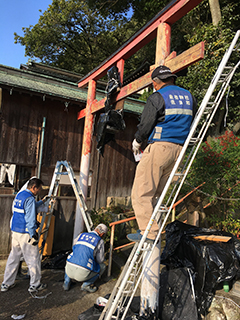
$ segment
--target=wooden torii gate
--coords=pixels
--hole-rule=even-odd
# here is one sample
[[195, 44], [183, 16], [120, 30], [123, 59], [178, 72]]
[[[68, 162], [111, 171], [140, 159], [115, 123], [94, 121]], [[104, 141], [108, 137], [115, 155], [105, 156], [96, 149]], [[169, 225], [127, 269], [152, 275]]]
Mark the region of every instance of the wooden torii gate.
[[[116, 65], [118, 67], [121, 82], [123, 82], [124, 68], [124, 61], [129, 58], [145, 45], [149, 43], [152, 39], [156, 38], [156, 45], [155, 64], [150, 67], [150, 72], [121, 88], [120, 92], [116, 96], [115, 102], [119, 103], [124, 102], [125, 98], [151, 85], [151, 74], [153, 69], [159, 65], [165, 65], [169, 67], [173, 73], [177, 72], [200, 60], [204, 57], [204, 42], [201, 42], [177, 56], [175, 52], [170, 52], [171, 32], [171, 25], [177, 21], [199, 4], [203, 0], [173, 0], [147, 24], [134, 35], [117, 51], [96, 68], [80, 80], [78, 84], [79, 87], [84, 87], [88, 85], [88, 94], [86, 108], [80, 111], [78, 115], [78, 119], [85, 118], [81, 163], [80, 166], [80, 183], [83, 193], [86, 199], [91, 151], [91, 142], [93, 131], [94, 113], [104, 108], [105, 98], [99, 101], [95, 100], [96, 94], [96, 87], [97, 81], [103, 77], [112, 66]], [[76, 230], [76, 222], [75, 227]]]

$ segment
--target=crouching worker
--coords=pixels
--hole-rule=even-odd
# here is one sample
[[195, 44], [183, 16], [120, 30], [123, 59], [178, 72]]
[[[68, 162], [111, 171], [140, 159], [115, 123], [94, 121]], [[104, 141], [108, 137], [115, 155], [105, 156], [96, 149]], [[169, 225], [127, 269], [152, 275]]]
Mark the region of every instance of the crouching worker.
[[106, 267], [104, 263], [103, 264], [105, 251], [103, 238], [107, 232], [107, 228], [105, 224], [100, 224], [91, 232], [81, 233], [78, 238], [76, 243], [73, 247], [73, 251], [67, 258], [65, 269], [65, 275], [63, 287], [67, 292], [70, 288], [71, 280], [75, 280], [83, 283], [81, 287], [81, 290], [93, 293], [99, 288], [93, 285], [96, 280], [102, 275]]

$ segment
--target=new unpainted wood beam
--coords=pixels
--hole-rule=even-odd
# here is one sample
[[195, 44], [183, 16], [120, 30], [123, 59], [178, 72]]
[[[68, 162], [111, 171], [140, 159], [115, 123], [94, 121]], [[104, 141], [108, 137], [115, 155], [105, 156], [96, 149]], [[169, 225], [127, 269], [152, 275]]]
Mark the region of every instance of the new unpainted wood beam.
[[[192, 64], [201, 60], [204, 56], [204, 42], [200, 42], [176, 57], [170, 59], [166, 59], [164, 64], [171, 69], [172, 72], [175, 73], [187, 67]], [[115, 102], [119, 101], [151, 85], [152, 83], [151, 77], [152, 71], [148, 72], [148, 73], [129, 84], [121, 88], [121, 90], [117, 96]], [[93, 100], [91, 107], [91, 113], [97, 112], [103, 108], [106, 98], [99, 101]], [[78, 115], [78, 119], [84, 118], [86, 114], [86, 109], [82, 109]], [[155, 67], [153, 65], [151, 69]], [[173, 56], [175, 55], [173, 52]]]

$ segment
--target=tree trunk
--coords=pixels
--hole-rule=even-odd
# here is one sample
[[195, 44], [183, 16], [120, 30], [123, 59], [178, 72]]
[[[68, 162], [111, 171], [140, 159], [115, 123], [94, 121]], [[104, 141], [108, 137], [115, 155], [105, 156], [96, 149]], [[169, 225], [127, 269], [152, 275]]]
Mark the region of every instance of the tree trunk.
[[212, 18], [212, 22], [214, 26], [217, 26], [221, 19], [221, 12], [220, 7], [219, 0], [209, 0], [210, 11], [211, 13]]

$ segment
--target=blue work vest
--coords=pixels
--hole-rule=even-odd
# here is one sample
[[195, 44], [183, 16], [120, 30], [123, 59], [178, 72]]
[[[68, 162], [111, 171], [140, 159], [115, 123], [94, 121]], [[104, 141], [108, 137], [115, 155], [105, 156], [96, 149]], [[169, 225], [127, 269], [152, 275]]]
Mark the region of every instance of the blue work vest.
[[31, 192], [29, 192], [25, 190], [18, 194], [14, 200], [13, 211], [13, 215], [11, 225], [11, 230], [16, 232], [23, 233], [28, 233], [26, 226], [25, 214], [24, 207], [25, 200], [30, 197], [33, 197], [35, 201], [35, 199]]
[[165, 141], [174, 143], [179, 144], [184, 144], [189, 132], [193, 116], [193, 99], [191, 93], [187, 90], [174, 85], [169, 85], [157, 91], [162, 95], [165, 102], [165, 117], [164, 121], [158, 123], [153, 130], [148, 139], [148, 143], [152, 143], [158, 141]]
[[76, 244], [73, 247], [73, 252], [68, 256], [67, 261], [70, 263], [78, 265], [97, 273], [100, 271], [100, 266], [96, 261], [94, 257], [94, 250], [101, 238], [100, 236], [93, 232], [89, 232], [91, 233], [82, 233], [79, 237]]

